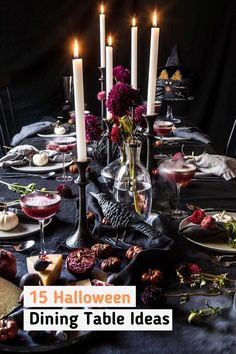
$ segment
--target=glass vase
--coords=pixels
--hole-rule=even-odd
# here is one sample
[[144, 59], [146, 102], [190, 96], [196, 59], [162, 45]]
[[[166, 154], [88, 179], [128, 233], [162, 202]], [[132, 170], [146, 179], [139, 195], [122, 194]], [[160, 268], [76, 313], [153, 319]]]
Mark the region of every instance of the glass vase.
[[113, 193], [113, 190], [115, 178], [118, 171], [122, 165], [126, 160], [125, 147], [123, 144], [119, 149], [120, 154], [119, 158], [118, 158], [102, 169], [101, 174], [102, 177], [110, 193]]
[[150, 175], [140, 160], [141, 146], [142, 145], [140, 141], [133, 141], [130, 143], [126, 143], [126, 162], [121, 166], [116, 175], [114, 184], [113, 195], [114, 198], [117, 202], [128, 205], [146, 220], [150, 214], [152, 205], [152, 188]]

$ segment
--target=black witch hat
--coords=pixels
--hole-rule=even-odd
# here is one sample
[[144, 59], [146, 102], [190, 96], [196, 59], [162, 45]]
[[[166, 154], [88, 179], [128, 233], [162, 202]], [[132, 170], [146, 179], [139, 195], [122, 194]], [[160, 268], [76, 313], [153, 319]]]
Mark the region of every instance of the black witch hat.
[[178, 47], [177, 42], [172, 49], [164, 67], [158, 67], [157, 77], [158, 76], [159, 78], [159, 76], [162, 71], [162, 70], [166, 70], [168, 74], [169, 78], [178, 70], [179, 70], [183, 78], [187, 78], [191, 80], [193, 84], [196, 84], [198, 80], [199, 79], [197, 74], [191, 69], [186, 67], [182, 62], [179, 56], [178, 51]]

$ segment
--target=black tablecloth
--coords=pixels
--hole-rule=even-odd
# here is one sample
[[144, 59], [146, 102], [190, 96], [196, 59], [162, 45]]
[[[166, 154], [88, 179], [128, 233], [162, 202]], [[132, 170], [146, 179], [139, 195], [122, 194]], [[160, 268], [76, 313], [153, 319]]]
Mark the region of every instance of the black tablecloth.
[[[204, 299], [195, 297], [182, 306], [177, 299], [167, 300], [166, 307], [173, 307], [173, 332], [103, 332], [93, 333], [88, 340], [67, 349], [71, 353], [99, 353], [103, 354], [113, 353], [166, 353], [185, 354], [204, 353], [235, 353], [236, 339], [233, 323], [234, 319], [231, 314], [232, 321], [223, 321], [222, 319], [205, 322], [205, 326], [193, 326], [188, 324], [187, 319], [189, 309], [204, 307]], [[181, 192], [181, 204], [183, 208], [187, 202], [203, 207], [226, 208], [236, 208], [236, 181], [227, 182], [217, 180], [213, 182], [192, 182], [187, 188], [183, 188]], [[60, 210], [46, 230], [46, 240], [48, 247], [66, 255], [67, 251], [64, 247], [63, 242], [73, 229], [75, 220], [76, 199], [67, 200], [63, 199]], [[192, 244], [178, 234], [178, 221], [163, 220], [169, 233], [175, 240], [174, 251], [181, 260], [197, 262], [207, 272], [218, 273], [225, 272], [225, 268], [218, 267], [202, 258], [201, 254], [202, 250]], [[153, 183], [155, 196], [154, 201], [154, 209], [157, 210], [162, 205], [163, 191], [165, 191], [164, 196], [168, 196], [170, 204], [173, 203], [174, 193], [155, 176]], [[49, 191], [54, 189], [56, 184], [55, 180], [42, 180], [38, 178], [26, 177], [15, 181], [26, 184], [36, 180], [38, 188], [47, 187]], [[204, 151], [213, 152], [212, 146], [194, 142], [186, 142], [184, 150], [189, 154], [193, 151], [199, 153]], [[230, 307], [232, 300], [220, 297], [216, 297], [209, 300], [213, 306], [226, 305]], [[18, 265], [18, 277], [25, 273], [25, 255], [17, 253]], [[16, 195], [0, 184], [0, 195], [10, 200], [15, 199]], [[40, 138], [32, 138], [24, 141], [40, 148], [44, 147], [45, 141]], [[167, 147], [163, 146], [164, 151], [176, 152], [180, 150], [180, 145], [172, 145]], [[72, 182], [70, 186], [74, 194], [78, 196], [78, 186]], [[226, 269], [232, 279], [236, 276], [235, 268]], [[170, 278], [169, 282], [174, 289], [176, 284], [174, 279]], [[65, 349], [56, 352], [63, 353]], [[7, 181], [14, 181], [13, 177]]]

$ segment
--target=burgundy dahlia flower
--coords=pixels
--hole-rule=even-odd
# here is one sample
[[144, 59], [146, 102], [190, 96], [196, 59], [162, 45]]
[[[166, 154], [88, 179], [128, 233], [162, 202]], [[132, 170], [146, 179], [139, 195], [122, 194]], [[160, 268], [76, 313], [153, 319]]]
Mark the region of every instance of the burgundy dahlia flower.
[[113, 68], [113, 75], [116, 80], [116, 81], [126, 83], [130, 82], [129, 81], [129, 70], [124, 67], [123, 65], [120, 65]]
[[108, 95], [107, 104], [108, 110], [115, 116], [121, 117], [125, 115], [128, 111], [130, 106], [132, 106], [134, 99], [135, 101], [136, 95], [136, 90], [133, 89], [129, 84], [121, 83], [116, 83], [111, 90]]

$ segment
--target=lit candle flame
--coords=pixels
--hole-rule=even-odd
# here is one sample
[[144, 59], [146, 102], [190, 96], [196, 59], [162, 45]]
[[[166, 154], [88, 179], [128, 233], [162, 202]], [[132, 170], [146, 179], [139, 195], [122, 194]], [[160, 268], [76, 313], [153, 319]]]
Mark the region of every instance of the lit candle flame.
[[78, 42], [77, 39], [75, 39], [74, 44], [74, 58], [78, 58], [79, 56]]
[[103, 14], [104, 14], [104, 6], [105, 5], [101, 4], [100, 9], [100, 13]]
[[154, 11], [153, 16], [153, 27], [157, 27], [157, 15], [156, 11]]
[[132, 27], [135, 27], [136, 25], [136, 18], [134, 16], [132, 19]]
[[108, 46], [112, 46], [112, 37], [110, 34], [108, 37]]

